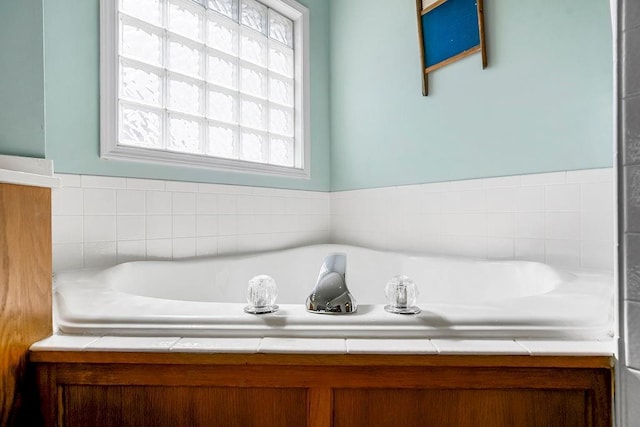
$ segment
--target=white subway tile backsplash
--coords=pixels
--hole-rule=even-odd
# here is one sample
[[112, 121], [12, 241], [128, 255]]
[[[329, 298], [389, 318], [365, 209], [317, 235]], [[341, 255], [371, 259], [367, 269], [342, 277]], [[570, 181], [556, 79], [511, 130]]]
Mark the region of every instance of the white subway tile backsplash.
[[603, 168], [599, 169], [591, 169], [583, 170], [567, 171], [567, 183], [597, 183], [602, 182], [613, 183], [614, 177], [613, 168]]
[[165, 239], [146, 239], [146, 255], [147, 259], [171, 259], [173, 256], [173, 240], [169, 238]]
[[449, 255], [456, 255], [477, 258], [487, 258], [487, 237], [459, 236], [443, 236], [440, 242], [443, 253]]
[[145, 195], [146, 199], [146, 215], [170, 215], [172, 212], [172, 194], [168, 192], [158, 191], [147, 191]]
[[146, 238], [145, 231], [145, 217], [142, 215], [117, 215], [116, 230], [117, 228], [116, 237], [118, 241], [139, 240], [143, 240]]
[[[272, 198], [272, 214], [277, 215], [284, 216], [286, 213], [286, 198], [282, 196]], [[326, 205], [326, 210], [325, 215], [329, 215], [328, 208], [329, 204], [327, 198]]]
[[422, 225], [422, 229], [425, 236], [430, 236], [437, 235], [442, 232], [443, 215], [434, 214], [426, 214], [421, 217]]
[[145, 221], [146, 229], [146, 239], [163, 239], [172, 237], [172, 229], [173, 225], [172, 221], [172, 216], [168, 215], [156, 215], [152, 216], [147, 216]]
[[198, 192], [198, 184], [192, 182], [170, 181], [166, 181], [165, 186], [166, 191], [177, 192], [187, 192], [194, 193]]
[[172, 213], [175, 215], [192, 215], [196, 213], [196, 193], [178, 192], [173, 192], [172, 195]]
[[194, 257], [196, 254], [196, 238], [173, 238], [173, 258], [179, 258]]
[[218, 255], [232, 254], [237, 252], [237, 236], [233, 235], [229, 235], [225, 236], [220, 235], [217, 239], [217, 247]]
[[496, 237], [514, 237], [515, 216], [513, 213], [487, 213], [487, 235]]
[[577, 240], [561, 240], [547, 239], [545, 243], [545, 262], [552, 265], [573, 268], [580, 268], [580, 242]]
[[545, 214], [542, 212], [519, 212], [515, 214], [515, 237], [536, 238], [545, 237]]
[[218, 227], [218, 217], [215, 215], [198, 215], [196, 218], [196, 235], [199, 237], [209, 236], [213, 236], [217, 235]]
[[583, 211], [581, 218], [581, 239], [604, 242], [612, 242], [614, 237], [614, 228], [613, 211]]
[[515, 197], [516, 193], [514, 188], [491, 188], [486, 190], [486, 204], [488, 212], [515, 212], [516, 201]]
[[[519, 259], [545, 262], [546, 259], [567, 266], [612, 270], [613, 232], [613, 195], [612, 174], [610, 169], [588, 171], [563, 172], [484, 179], [480, 188], [477, 181], [444, 183], [339, 192], [331, 194], [331, 213], [330, 234], [332, 241], [386, 249], [410, 250], [501, 259]], [[597, 241], [604, 243], [599, 248], [589, 243]]]
[[133, 190], [150, 190], [165, 191], [165, 181], [159, 180], [144, 179], [130, 178], [126, 178], [126, 188]]
[[138, 190], [118, 190], [116, 196], [116, 210], [117, 214], [136, 214], [145, 215], [145, 192]]
[[83, 243], [71, 243], [69, 244], [53, 244], [53, 270], [56, 271], [79, 269], [83, 267]]
[[196, 215], [176, 215], [172, 217], [173, 225], [173, 237], [175, 238], [196, 237]]
[[[421, 192], [419, 197], [421, 198], [421, 206], [419, 210], [420, 213], [438, 213], [442, 211], [443, 198], [442, 193], [432, 192]], [[331, 209], [333, 209], [333, 200], [332, 202]]]
[[487, 240], [487, 257], [490, 259], [514, 259], [514, 239], [510, 238], [504, 238], [488, 237]]
[[84, 198], [83, 191], [81, 188], [68, 187], [70, 188], [63, 187], [61, 188], [56, 188], [52, 190], [53, 197], [52, 198], [52, 215], [83, 215], [83, 202]]
[[98, 242], [94, 243], [90, 242], [85, 242], [84, 247], [84, 268], [90, 268], [105, 267], [115, 265], [117, 262], [117, 247], [116, 242]]
[[[457, 236], [487, 236], [487, 215], [482, 213], [468, 213], [462, 214], [453, 213], [444, 215], [443, 220], [443, 234]], [[406, 231], [410, 232], [413, 230], [408, 230]]]
[[[253, 212], [257, 215], [266, 215], [271, 214], [273, 210], [272, 207], [272, 197], [266, 196], [257, 196], [253, 197], [251, 203], [248, 204], [253, 207]], [[239, 203], [239, 211], [240, 209], [240, 201]], [[251, 213], [250, 211], [246, 213]]]
[[580, 208], [580, 185], [574, 184], [563, 184], [561, 185], [555, 185], [546, 187], [546, 211], [578, 211]]
[[238, 228], [240, 233], [244, 234], [251, 233], [261, 234], [268, 233], [272, 228], [272, 221], [270, 215], [238, 215]]
[[545, 217], [546, 225], [546, 237], [554, 239], [567, 239], [580, 240], [580, 214], [571, 212], [548, 212]]
[[134, 259], [165, 259], [266, 250], [323, 242], [347, 243], [385, 250], [426, 252], [495, 259], [523, 259], [612, 271], [613, 233], [614, 214], [613, 175], [610, 169], [599, 169], [424, 184], [330, 193], [211, 184], [202, 184], [129, 178], [93, 177], [63, 174], [63, 187], [53, 192], [54, 271], [80, 267], [103, 266]]
[[229, 235], [236, 235], [238, 232], [237, 223], [238, 225], [238, 216], [234, 215], [219, 215], [218, 220], [218, 234], [222, 236]]
[[256, 198], [249, 195], [239, 195], [236, 200], [237, 212], [238, 215], [249, 215], [255, 213], [256, 202]]
[[116, 213], [116, 191], [112, 189], [88, 188], [83, 188], [83, 207], [84, 215], [108, 215]]
[[250, 234], [238, 234], [236, 237], [237, 251], [240, 253], [244, 253], [251, 252], [255, 250], [254, 243], [254, 235]]
[[104, 215], [99, 216], [85, 216], [83, 223], [83, 234], [84, 242], [101, 242], [116, 241], [116, 216]]
[[261, 188], [255, 187], [235, 185], [220, 185], [221, 192], [227, 194], [234, 194], [238, 195], [242, 194], [246, 194], [248, 195], [253, 194]]
[[240, 235], [245, 234], [252, 234], [258, 232], [260, 232], [258, 227], [257, 220], [262, 217], [257, 217], [253, 215], [246, 215], [240, 214], [235, 217], [237, 225], [235, 233]]
[[615, 204], [614, 197], [614, 188], [612, 182], [607, 182], [603, 183], [597, 183], [585, 185], [582, 186], [582, 205], [581, 207], [582, 211], [587, 211], [591, 212], [598, 211], [607, 211], [613, 213]]
[[119, 177], [98, 176], [88, 175], [81, 175], [81, 186], [84, 188], [101, 188], [118, 189], [122, 189], [126, 188], [126, 179]]
[[219, 195], [218, 198], [218, 209], [217, 213], [221, 215], [233, 215], [237, 214], [237, 197], [233, 195]]
[[217, 194], [222, 193], [218, 184], [202, 183], [198, 183], [198, 193], [212, 193]]
[[515, 208], [517, 212], [544, 212], [545, 208], [545, 186], [530, 186], [528, 187], [520, 187], [515, 189]]
[[81, 175], [65, 174], [56, 173], [55, 176], [60, 179], [60, 184], [61, 188], [74, 187], [81, 187]]
[[583, 240], [581, 243], [581, 268], [591, 269], [613, 271], [614, 263], [614, 246], [613, 241], [607, 242], [598, 242]]
[[443, 201], [442, 212], [480, 212], [485, 211], [486, 204], [484, 191], [478, 190], [476, 191], [460, 191], [448, 192], [443, 194]]
[[545, 240], [542, 238], [535, 239], [531, 238], [526, 239], [520, 238], [516, 238], [514, 241], [514, 258], [520, 260], [527, 260], [541, 262], [545, 262]]
[[196, 242], [196, 256], [202, 256], [217, 255], [217, 237], [213, 236], [207, 237], [197, 237]]
[[72, 243], [83, 243], [83, 216], [62, 216], [54, 215], [52, 218], [52, 240], [53, 244]]
[[217, 195], [213, 194], [208, 194], [198, 194], [196, 200], [196, 213], [200, 215], [212, 214], [217, 212]]
[[143, 240], [134, 240], [130, 241], [119, 241], [117, 244], [117, 262], [119, 263], [133, 261], [140, 261], [146, 259], [146, 242]]

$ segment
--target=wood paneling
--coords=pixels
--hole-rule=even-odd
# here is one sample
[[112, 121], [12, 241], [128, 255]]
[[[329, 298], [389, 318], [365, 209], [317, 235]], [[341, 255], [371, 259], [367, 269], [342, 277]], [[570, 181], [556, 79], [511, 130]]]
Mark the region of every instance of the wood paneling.
[[407, 427], [437, 426], [442, 427], [505, 427], [552, 426], [575, 427], [591, 425], [587, 418], [585, 391], [562, 390], [413, 390], [391, 389], [369, 390], [340, 389], [335, 391], [334, 427], [402, 426]]
[[[93, 425], [235, 425], [236, 420], [242, 420], [242, 425], [253, 425], [253, 417], [241, 414], [266, 414], [260, 426], [305, 425], [311, 427], [346, 426], [442, 425], [611, 426], [611, 359], [607, 357], [454, 356], [330, 355], [289, 355], [267, 354], [239, 355], [221, 354], [39, 352], [30, 354], [36, 364], [46, 425], [79, 425], [94, 419]], [[206, 424], [213, 413], [221, 421], [217, 424]]]
[[29, 416], [35, 411], [20, 409], [30, 405], [26, 365], [28, 348], [33, 343], [51, 334], [51, 279], [52, 275], [51, 244], [51, 189], [7, 184], [0, 184], [0, 425], [27, 425]]
[[302, 389], [193, 387], [172, 387], [110, 386], [103, 387], [71, 385], [64, 388], [62, 425], [69, 427], [100, 426], [151, 426], [155, 427], [196, 426], [254, 427], [272, 426], [297, 427], [305, 424], [306, 414], [306, 392]]

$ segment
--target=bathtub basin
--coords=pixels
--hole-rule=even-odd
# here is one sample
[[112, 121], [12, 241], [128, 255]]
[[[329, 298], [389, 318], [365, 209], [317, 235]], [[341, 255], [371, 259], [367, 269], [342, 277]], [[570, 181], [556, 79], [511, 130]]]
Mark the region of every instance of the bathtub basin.
[[[54, 278], [54, 321], [59, 333], [97, 335], [206, 337], [281, 337], [482, 338], [610, 339], [613, 335], [613, 279], [611, 275], [580, 271], [565, 271], [540, 263], [524, 261], [490, 261], [431, 256], [419, 256], [377, 251], [358, 247], [326, 244], [265, 253], [171, 261], [150, 261], [130, 262], [100, 270], [86, 270], [57, 273]], [[347, 315], [324, 315], [305, 312], [304, 302], [315, 283], [320, 265], [327, 253], [342, 252], [347, 254], [347, 284], [360, 305], [356, 313]], [[417, 315], [400, 315], [384, 312], [384, 285], [396, 274], [405, 274], [417, 282], [420, 292], [417, 304], [423, 311]], [[258, 274], [268, 274], [277, 281], [279, 312], [263, 315], [245, 314], [247, 280]]]

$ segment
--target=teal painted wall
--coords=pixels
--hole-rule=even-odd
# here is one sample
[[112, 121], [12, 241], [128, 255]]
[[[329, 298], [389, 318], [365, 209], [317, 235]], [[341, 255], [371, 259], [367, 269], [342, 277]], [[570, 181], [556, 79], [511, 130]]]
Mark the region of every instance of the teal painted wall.
[[421, 97], [416, 24], [412, 6], [398, 0], [302, 0], [312, 11], [312, 180], [299, 180], [99, 159], [98, 0], [0, 1], [0, 100], [0, 153], [51, 158], [59, 172], [185, 180], [319, 190], [360, 188], [561, 170], [612, 166], [612, 47], [608, 3], [600, 1], [547, 0], [522, 4], [505, 0], [485, 0], [490, 68], [482, 72], [477, 54], [430, 75], [430, 96]]
[[397, 0], [331, 0], [331, 167], [332, 189], [341, 190], [483, 177], [613, 166], [612, 43], [609, 1], [544, 0], [523, 2], [510, 0], [485, 0], [489, 69], [481, 70], [480, 55], [473, 55], [429, 75], [429, 97], [422, 97], [416, 22], [413, 2]]
[[43, 67], [42, 0], [0, 0], [0, 154], [4, 154], [43, 158], [45, 154], [44, 107], [44, 72]]
[[267, 177], [254, 174], [245, 174], [164, 166], [141, 163], [99, 159], [99, 0], [58, 0], [44, 1], [45, 76], [47, 141], [46, 156], [54, 161], [56, 172], [135, 177], [262, 186], [327, 191], [330, 185], [329, 150], [329, 0], [305, 0], [299, 1], [310, 9], [311, 51], [311, 131], [312, 147], [311, 180]]

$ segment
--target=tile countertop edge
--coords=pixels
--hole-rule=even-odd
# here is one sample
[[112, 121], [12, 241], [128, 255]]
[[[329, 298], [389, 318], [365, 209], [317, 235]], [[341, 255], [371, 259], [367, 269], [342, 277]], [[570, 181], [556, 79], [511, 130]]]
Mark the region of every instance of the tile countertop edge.
[[60, 179], [54, 176], [53, 169], [53, 161], [45, 159], [0, 155], [0, 183], [51, 188], [56, 188], [60, 187]]
[[[380, 338], [380, 348], [371, 350], [370, 354], [435, 355], [441, 354], [476, 355], [503, 355], [512, 354], [516, 355], [545, 356], [559, 355], [568, 356], [615, 356], [615, 343], [611, 341], [552, 341], [538, 340], [534, 341], [524, 340], [505, 340], [505, 348], [501, 351], [496, 345], [498, 340], [491, 340], [491, 349], [482, 344], [478, 346], [471, 345], [466, 348], [460, 348], [454, 344], [457, 340], [448, 340], [440, 339], [438, 343], [448, 342], [459, 348], [448, 349], [449, 346], [435, 346], [435, 351], [426, 351], [426, 349], [404, 349], [399, 345], [401, 340], [393, 340], [392, 344]], [[34, 351], [103, 351], [111, 349], [115, 351], [124, 350], [117, 342], [117, 337], [53, 335], [33, 344], [29, 350]], [[203, 348], [190, 348], [179, 345], [184, 338], [172, 337], [172, 345], [166, 345], [167, 337], [142, 337], [147, 343], [155, 338], [161, 341], [165, 341], [162, 346], [152, 345], [131, 346], [131, 337], [127, 337], [126, 351], [180, 352], [185, 353], [227, 353], [225, 345], [216, 346], [209, 351]], [[259, 353], [266, 343], [270, 353], [299, 353], [295, 350], [296, 345], [291, 345], [292, 338], [283, 339], [281, 344], [290, 344], [282, 346], [278, 345], [279, 338], [270, 338], [268, 343], [259, 342], [241, 349], [236, 345], [229, 345], [228, 352]], [[363, 349], [349, 349], [349, 339], [338, 339], [343, 343], [337, 348], [330, 348], [319, 351], [303, 351], [303, 353], [364, 354]], [[101, 341], [112, 341], [110, 345], [102, 345]], [[294, 347], [277, 351], [275, 347]], [[473, 344], [473, 340], [464, 340], [466, 344]], [[515, 349], [514, 345], [520, 347], [517, 351], [509, 351]], [[229, 337], [222, 340], [228, 342]], [[206, 338], [211, 341], [216, 338]], [[475, 340], [481, 342], [486, 340]]]

